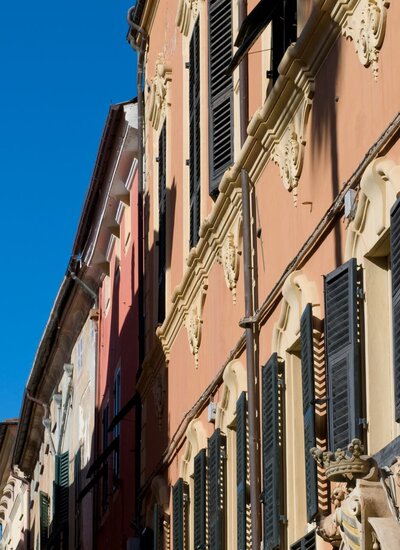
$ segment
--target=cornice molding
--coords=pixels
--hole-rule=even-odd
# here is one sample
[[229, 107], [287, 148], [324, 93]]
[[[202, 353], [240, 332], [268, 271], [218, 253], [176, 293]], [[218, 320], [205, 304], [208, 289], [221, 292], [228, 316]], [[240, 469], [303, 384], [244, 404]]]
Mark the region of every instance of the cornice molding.
[[178, 7], [176, 19], [176, 24], [180, 31], [184, 36], [188, 36], [192, 20], [193, 20], [197, 17], [199, 0], [179, 0]]

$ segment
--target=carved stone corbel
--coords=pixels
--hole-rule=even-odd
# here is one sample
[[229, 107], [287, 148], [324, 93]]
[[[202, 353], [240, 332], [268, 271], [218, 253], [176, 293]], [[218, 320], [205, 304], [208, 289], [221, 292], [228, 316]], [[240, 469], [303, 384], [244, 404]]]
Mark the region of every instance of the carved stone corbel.
[[297, 200], [298, 192], [297, 188], [303, 165], [306, 127], [312, 102], [312, 90], [310, 89], [304, 94], [304, 98], [287, 127], [279, 141], [274, 147], [272, 153], [272, 160], [278, 165], [283, 184], [288, 191], [292, 193], [294, 205], [297, 206]]
[[157, 58], [156, 65], [155, 75], [151, 83], [148, 102], [147, 117], [154, 129], [157, 130], [159, 126], [160, 120], [164, 119], [167, 102], [168, 83], [171, 82], [171, 69], [165, 62], [164, 54], [160, 53]]
[[198, 0], [180, 0], [178, 5], [178, 9], [176, 19], [176, 24], [181, 32], [184, 36], [188, 36], [191, 20], [196, 18], [198, 13]]
[[233, 303], [236, 304], [237, 296], [237, 283], [239, 275], [240, 258], [241, 252], [240, 248], [241, 230], [241, 220], [239, 220], [233, 230], [229, 231], [217, 257], [217, 261], [221, 264], [223, 268], [225, 281], [228, 288], [232, 294]]
[[204, 284], [194, 302], [190, 307], [186, 317], [185, 323], [188, 335], [188, 339], [191, 352], [193, 354], [195, 361], [195, 367], [197, 370], [199, 361], [198, 359], [199, 349], [201, 344], [202, 324], [203, 323], [202, 316], [204, 301], [205, 301], [207, 285]]
[[389, 6], [389, 0], [361, 0], [354, 13], [347, 21], [343, 28], [342, 33], [345, 37], [353, 40], [355, 50], [361, 63], [366, 67], [371, 66], [375, 81], [378, 77], [378, 69], [379, 53], [385, 36], [387, 9]]

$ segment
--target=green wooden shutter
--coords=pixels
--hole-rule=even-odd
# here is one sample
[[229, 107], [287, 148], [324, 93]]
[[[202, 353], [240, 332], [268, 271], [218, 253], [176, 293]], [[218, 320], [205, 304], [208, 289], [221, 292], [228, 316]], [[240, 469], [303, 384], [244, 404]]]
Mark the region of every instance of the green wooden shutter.
[[49, 510], [50, 504], [49, 497], [45, 492], [40, 491], [39, 497], [40, 501], [40, 546], [43, 550], [45, 548], [48, 540], [49, 531]]
[[173, 487], [173, 543], [173, 550], [186, 550], [188, 547], [188, 529], [187, 512], [188, 490], [188, 486], [181, 477], [180, 477]]
[[165, 302], [166, 298], [165, 293], [166, 269], [166, 124], [165, 121], [160, 132], [158, 150], [158, 184], [159, 214], [158, 254], [158, 322], [161, 323], [165, 320]]
[[247, 428], [247, 401], [246, 392], [242, 392], [236, 404], [236, 432], [237, 470], [237, 544], [238, 550], [247, 550], [247, 518], [248, 494], [247, 474], [248, 464], [248, 451]]
[[210, 167], [209, 192], [214, 197], [218, 192], [218, 187], [221, 177], [226, 169], [232, 163], [233, 155], [233, 79], [231, 74], [227, 75], [227, 70], [232, 59], [232, 0], [209, 0], [209, 85], [210, 107], [210, 132], [209, 149]]
[[391, 211], [390, 245], [391, 251], [392, 288], [392, 313], [393, 335], [394, 378], [395, 400], [395, 418], [396, 422], [400, 422], [400, 200], [397, 200]]
[[226, 494], [226, 437], [218, 428], [208, 440], [208, 514], [209, 550], [225, 550], [225, 534], [226, 512], [225, 502]]
[[307, 516], [308, 522], [311, 522], [317, 513], [318, 509], [317, 494], [317, 472], [316, 463], [310, 453], [310, 449], [316, 446], [315, 429], [315, 410], [314, 373], [313, 332], [313, 317], [311, 304], [308, 304], [305, 309], [302, 315], [300, 325], [301, 347], [302, 384], [303, 404], [304, 433], [305, 455], [306, 487], [307, 511]]
[[331, 449], [346, 448], [353, 438], [362, 436], [360, 421], [362, 416], [361, 411], [361, 354], [359, 336], [363, 331], [359, 330], [360, 316], [358, 293], [358, 277], [356, 260], [353, 258], [325, 277], [325, 343], [329, 398], [328, 404], [329, 426], [329, 444]]
[[278, 384], [278, 372], [279, 368], [277, 355], [275, 352], [262, 369], [262, 438], [263, 460], [263, 492], [262, 499], [264, 507], [264, 550], [271, 550], [280, 547], [281, 492], [282, 460], [280, 444], [280, 429], [279, 425], [280, 407], [280, 398]]
[[58, 525], [68, 521], [69, 513], [69, 453], [68, 451], [60, 455], [55, 455], [55, 518]]
[[194, 25], [189, 48], [190, 55], [189, 68], [189, 101], [190, 133], [190, 157], [189, 161], [190, 165], [190, 247], [196, 246], [199, 238], [200, 216], [200, 43], [199, 20], [198, 18]]
[[157, 502], [154, 506], [153, 515], [153, 550], [163, 550], [164, 545], [163, 544], [163, 511], [161, 506]]
[[302, 538], [290, 546], [290, 550], [315, 550], [316, 548], [316, 536], [315, 531], [312, 531]]
[[206, 550], [207, 546], [206, 503], [206, 449], [202, 449], [194, 458], [194, 550]]

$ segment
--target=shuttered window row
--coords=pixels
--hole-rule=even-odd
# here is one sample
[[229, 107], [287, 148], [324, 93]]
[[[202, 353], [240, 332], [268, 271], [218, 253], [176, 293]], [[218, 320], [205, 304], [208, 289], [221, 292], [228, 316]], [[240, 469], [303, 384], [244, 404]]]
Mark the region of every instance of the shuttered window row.
[[166, 297], [165, 293], [166, 275], [166, 191], [166, 124], [165, 121], [159, 134], [158, 153], [158, 190], [159, 212], [158, 256], [158, 321], [161, 325], [165, 318], [165, 305]]
[[194, 247], [197, 243], [199, 238], [200, 216], [200, 141], [201, 137], [200, 124], [200, 43], [199, 20], [198, 18], [194, 25], [189, 48], [190, 53], [189, 66], [189, 106], [190, 128], [190, 156], [189, 160], [190, 170], [190, 248]]

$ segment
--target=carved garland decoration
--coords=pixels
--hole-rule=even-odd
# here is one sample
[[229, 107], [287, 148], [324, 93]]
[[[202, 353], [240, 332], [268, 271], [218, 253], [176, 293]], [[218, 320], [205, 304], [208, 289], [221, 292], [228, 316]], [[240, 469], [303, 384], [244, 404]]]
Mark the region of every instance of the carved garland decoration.
[[240, 246], [241, 232], [241, 219], [239, 219], [235, 228], [228, 232], [228, 234], [217, 256], [217, 260], [223, 267], [225, 281], [228, 288], [231, 291], [233, 303], [236, 304], [237, 298], [237, 283], [239, 275], [240, 258], [241, 254]]
[[160, 122], [164, 117], [167, 103], [168, 82], [171, 82], [171, 68], [166, 64], [164, 55], [160, 53], [157, 58], [155, 75], [151, 83], [148, 104], [147, 117], [154, 129], [158, 130]]
[[377, 81], [378, 75], [378, 67], [379, 53], [385, 36], [387, 9], [389, 6], [389, 0], [362, 0], [357, 7], [353, 15], [344, 26], [342, 33], [345, 37], [353, 40], [355, 49], [361, 63], [366, 67], [371, 66], [375, 81]]
[[190, 308], [185, 320], [185, 323], [188, 335], [188, 339], [191, 352], [193, 354], [195, 361], [195, 368], [198, 369], [199, 359], [199, 351], [201, 342], [202, 328], [203, 321], [202, 316], [203, 308], [206, 295], [207, 285], [203, 284], [198, 296]]

